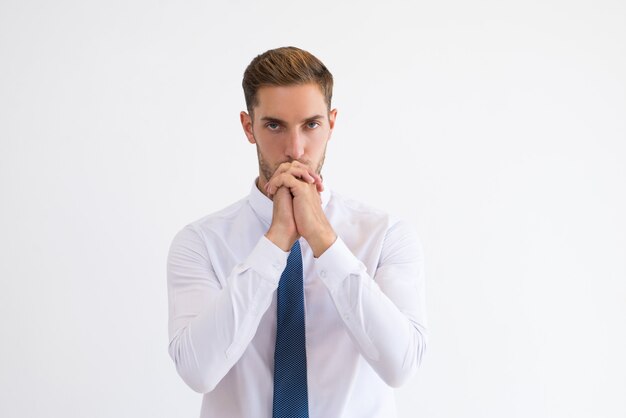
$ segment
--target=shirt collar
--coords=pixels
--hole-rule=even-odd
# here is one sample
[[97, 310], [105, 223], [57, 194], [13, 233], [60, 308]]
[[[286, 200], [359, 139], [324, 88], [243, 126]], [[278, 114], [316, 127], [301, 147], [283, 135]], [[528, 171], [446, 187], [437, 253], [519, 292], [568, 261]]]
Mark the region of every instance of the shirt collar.
[[[259, 190], [256, 184], [258, 177], [253, 181], [248, 200], [253, 210], [259, 219], [268, 227], [272, 224], [271, 223], [273, 212], [273, 202]], [[327, 184], [324, 181], [324, 190], [321, 192], [322, 208], [325, 209], [328, 203], [331, 194]]]

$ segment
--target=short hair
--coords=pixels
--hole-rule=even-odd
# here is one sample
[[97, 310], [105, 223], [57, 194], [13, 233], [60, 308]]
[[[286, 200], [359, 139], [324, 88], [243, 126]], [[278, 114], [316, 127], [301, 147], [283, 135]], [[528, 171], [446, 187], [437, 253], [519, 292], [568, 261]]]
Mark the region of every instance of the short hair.
[[252, 113], [253, 108], [258, 105], [257, 93], [259, 88], [266, 86], [286, 86], [313, 83], [317, 84], [323, 95], [329, 111], [331, 106], [333, 83], [333, 76], [323, 63], [311, 53], [295, 47], [290, 46], [269, 50], [255, 57], [245, 70], [242, 83], [248, 113]]

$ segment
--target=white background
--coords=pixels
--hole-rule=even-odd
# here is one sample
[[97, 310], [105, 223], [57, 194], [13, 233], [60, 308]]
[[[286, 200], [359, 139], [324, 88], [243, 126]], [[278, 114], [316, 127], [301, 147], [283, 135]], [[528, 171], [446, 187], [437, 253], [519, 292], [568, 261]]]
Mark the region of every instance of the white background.
[[0, 417], [196, 417], [202, 396], [185, 387], [167, 353], [166, 253], [172, 238], [184, 225], [247, 195], [256, 171], [256, 153], [242, 133], [237, 114], [245, 107], [240, 84], [244, 68], [255, 55], [273, 47], [293, 45], [309, 50], [325, 62], [335, 77], [334, 105], [339, 109], [336, 129], [328, 149], [325, 177], [335, 190], [399, 215], [413, 223], [425, 245], [430, 339], [427, 356], [417, 377], [396, 393], [401, 417], [455, 418], [548, 417], [626, 417], [626, 55], [626, 4], [622, 1], [532, 1], [312, 2], [216, 3], [193, 1], [0, 1]]

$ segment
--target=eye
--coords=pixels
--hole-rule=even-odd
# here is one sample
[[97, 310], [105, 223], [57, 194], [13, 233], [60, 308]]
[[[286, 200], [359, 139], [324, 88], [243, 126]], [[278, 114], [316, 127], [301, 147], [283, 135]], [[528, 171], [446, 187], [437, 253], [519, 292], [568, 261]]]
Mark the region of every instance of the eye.
[[270, 122], [266, 124], [266, 126], [267, 128], [273, 131], [275, 131], [279, 129], [279, 124], [274, 122]]
[[312, 121], [307, 123], [307, 127], [310, 129], [314, 129], [321, 125], [320, 124], [320, 123], [316, 121]]

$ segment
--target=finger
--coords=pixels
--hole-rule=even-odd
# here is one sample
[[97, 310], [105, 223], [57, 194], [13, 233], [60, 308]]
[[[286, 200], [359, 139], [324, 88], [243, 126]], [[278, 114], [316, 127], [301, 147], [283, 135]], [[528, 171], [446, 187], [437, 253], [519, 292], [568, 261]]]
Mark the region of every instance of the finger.
[[266, 183], [264, 187], [265, 193], [271, 199], [271, 195], [269, 193], [269, 183], [270, 182]]
[[316, 173], [312, 173], [311, 175], [313, 176], [315, 185], [318, 192], [322, 192], [324, 189], [324, 187], [322, 179], [320, 175]]
[[280, 174], [289, 173], [293, 175], [293, 176], [302, 180], [309, 183], [315, 183], [317, 180], [314, 173], [310, 171], [308, 167], [301, 164], [300, 163], [296, 164], [294, 163], [292, 166], [286, 169]]
[[[275, 188], [279, 187], [281, 184], [277, 179], [281, 176], [288, 175], [293, 177], [306, 183], [313, 184], [317, 182], [317, 179], [310, 174], [307, 170], [303, 168], [292, 167], [287, 170], [277, 175], [274, 175], [266, 185], [266, 194], [272, 194], [275, 192]], [[269, 189], [274, 186], [274, 191]]]
[[[278, 166], [273, 175], [272, 178], [277, 176], [286, 172], [293, 172], [294, 176], [302, 178], [305, 181], [312, 183], [318, 181], [318, 178], [321, 183], [321, 177], [313, 170], [307, 165], [298, 161], [294, 160], [295, 161], [287, 162], [283, 163]], [[297, 175], [294, 173], [298, 173]]]
[[317, 190], [320, 194], [324, 189], [324, 187], [322, 179], [320, 175], [319, 174], [315, 174], [316, 178], [316, 184]]
[[271, 181], [267, 185], [267, 191], [269, 196], [273, 196], [280, 187], [286, 187], [292, 189], [299, 187], [307, 183], [295, 177], [290, 173], [284, 173], [277, 176], [273, 177]]
[[281, 201], [284, 199], [291, 199], [292, 197], [290, 192], [288, 188], [284, 187], [279, 187], [275, 192], [272, 199], [274, 202]]
[[277, 176], [286, 172], [293, 166], [294, 166], [295, 161], [291, 161], [293, 162], [285, 162], [280, 164], [275, 171], [272, 177], [272, 178]]
[[279, 174], [289, 174], [296, 178], [309, 183], [315, 183], [316, 179], [312, 173], [305, 167], [300, 167], [293, 166]]

